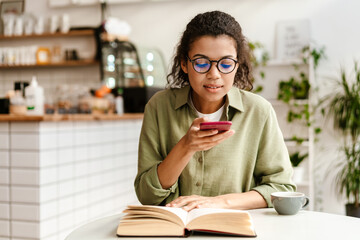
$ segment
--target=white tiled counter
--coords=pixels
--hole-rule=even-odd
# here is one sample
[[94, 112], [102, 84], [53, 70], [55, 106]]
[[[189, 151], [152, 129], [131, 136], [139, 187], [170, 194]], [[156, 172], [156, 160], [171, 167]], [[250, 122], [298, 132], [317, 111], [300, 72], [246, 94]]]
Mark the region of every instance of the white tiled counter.
[[62, 240], [75, 228], [96, 218], [121, 212], [126, 205], [137, 203], [133, 185], [136, 172], [138, 140], [142, 121], [141, 116], [133, 119], [80, 121], [0, 121], [0, 239], [21, 239]]

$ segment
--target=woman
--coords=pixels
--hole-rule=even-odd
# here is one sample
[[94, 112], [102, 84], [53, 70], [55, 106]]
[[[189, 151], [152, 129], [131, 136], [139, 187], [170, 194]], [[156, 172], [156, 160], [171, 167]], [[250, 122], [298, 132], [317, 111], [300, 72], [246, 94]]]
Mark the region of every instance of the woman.
[[[288, 153], [271, 104], [261, 97], [246, 91], [252, 89], [251, 78], [250, 54], [247, 42], [238, 22], [231, 16], [218, 10], [197, 15], [189, 22], [177, 48], [172, 70], [168, 77], [168, 89], [160, 92], [151, 98], [145, 109], [144, 117], [139, 146], [138, 174], [135, 180], [135, 188], [139, 201], [144, 204], [161, 205], [180, 207], [188, 211], [194, 208], [210, 207], [217, 208], [250, 209], [271, 206], [270, 193], [277, 191], [294, 191], [296, 187], [291, 181], [292, 169]], [[220, 120], [232, 121], [232, 129], [221, 133], [216, 130], [201, 131], [199, 127], [201, 122]]]

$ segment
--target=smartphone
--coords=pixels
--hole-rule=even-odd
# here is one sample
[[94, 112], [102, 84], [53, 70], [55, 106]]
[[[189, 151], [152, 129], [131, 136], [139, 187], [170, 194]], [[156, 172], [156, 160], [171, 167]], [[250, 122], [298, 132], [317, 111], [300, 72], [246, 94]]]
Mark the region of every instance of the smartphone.
[[230, 130], [232, 123], [231, 121], [219, 121], [215, 122], [204, 122], [200, 123], [200, 130], [209, 130], [216, 129], [219, 131], [217, 132], [222, 132]]

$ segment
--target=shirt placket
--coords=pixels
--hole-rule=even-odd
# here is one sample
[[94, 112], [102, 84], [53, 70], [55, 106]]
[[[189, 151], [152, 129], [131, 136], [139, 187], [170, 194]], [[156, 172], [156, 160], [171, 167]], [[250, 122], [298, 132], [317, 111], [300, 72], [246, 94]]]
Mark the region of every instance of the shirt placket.
[[196, 191], [196, 195], [202, 195], [202, 191], [204, 182], [203, 183], [204, 171], [204, 151], [199, 151], [201, 152], [197, 152], [195, 156], [194, 156], [196, 160], [196, 178], [193, 184], [195, 184], [194, 188]]

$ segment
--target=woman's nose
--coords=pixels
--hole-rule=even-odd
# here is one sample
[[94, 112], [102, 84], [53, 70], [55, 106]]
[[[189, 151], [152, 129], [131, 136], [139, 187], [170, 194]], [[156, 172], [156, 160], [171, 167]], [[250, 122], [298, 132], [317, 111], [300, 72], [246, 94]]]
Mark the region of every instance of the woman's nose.
[[217, 67], [217, 63], [215, 62], [213, 62], [211, 67], [209, 71], [207, 73], [207, 77], [213, 79], [217, 79], [221, 77], [221, 74]]

